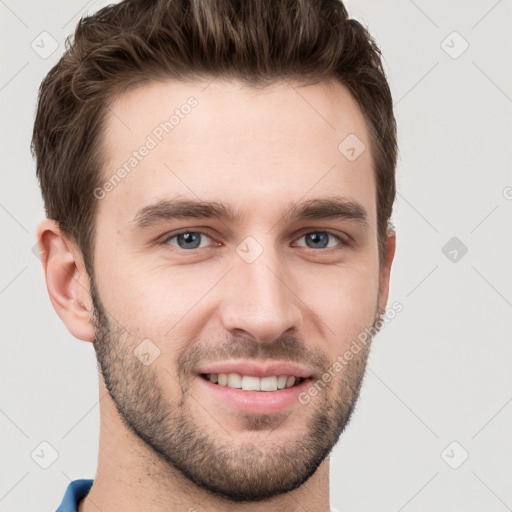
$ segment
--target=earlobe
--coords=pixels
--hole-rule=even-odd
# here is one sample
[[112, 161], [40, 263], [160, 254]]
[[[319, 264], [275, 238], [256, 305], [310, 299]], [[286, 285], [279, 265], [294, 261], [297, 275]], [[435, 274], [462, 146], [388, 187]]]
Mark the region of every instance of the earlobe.
[[49, 297], [56, 312], [72, 335], [81, 340], [92, 342], [94, 338], [94, 330], [91, 323], [92, 306], [90, 295], [89, 279], [79, 250], [61, 231], [56, 221], [49, 219], [44, 219], [37, 228], [37, 238]]

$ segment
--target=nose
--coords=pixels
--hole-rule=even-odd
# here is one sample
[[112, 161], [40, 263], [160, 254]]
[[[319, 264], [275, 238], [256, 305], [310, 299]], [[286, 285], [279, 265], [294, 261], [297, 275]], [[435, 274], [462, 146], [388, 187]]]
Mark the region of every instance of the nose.
[[253, 262], [249, 263], [235, 253], [234, 260], [234, 267], [224, 282], [220, 308], [221, 320], [224, 328], [233, 335], [240, 336], [248, 336], [261, 343], [269, 343], [285, 333], [290, 334], [300, 331], [300, 324], [302, 317], [300, 305], [304, 303], [295, 295], [293, 277], [289, 268], [275, 250], [265, 248], [262, 254]]

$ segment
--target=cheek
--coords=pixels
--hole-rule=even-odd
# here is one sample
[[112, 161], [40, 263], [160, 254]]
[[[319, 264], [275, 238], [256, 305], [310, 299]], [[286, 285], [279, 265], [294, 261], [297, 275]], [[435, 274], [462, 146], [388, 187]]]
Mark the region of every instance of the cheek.
[[181, 266], [173, 268], [169, 265], [155, 266], [142, 265], [128, 259], [110, 268], [110, 275], [105, 276], [104, 295], [112, 306], [112, 315], [118, 315], [118, 319], [134, 336], [159, 340], [164, 347], [167, 339], [172, 338], [174, 345], [177, 341], [176, 335], [184, 325], [187, 325], [200, 309], [198, 303], [209, 291], [222, 274], [218, 275], [205, 267], [203, 269]]
[[373, 323], [377, 306], [378, 282], [378, 273], [373, 271], [371, 267], [346, 267], [326, 268], [324, 272], [319, 270], [315, 272], [315, 278], [308, 284], [304, 284], [302, 296], [307, 298], [306, 303], [323, 321], [328, 327], [326, 334], [338, 351]]

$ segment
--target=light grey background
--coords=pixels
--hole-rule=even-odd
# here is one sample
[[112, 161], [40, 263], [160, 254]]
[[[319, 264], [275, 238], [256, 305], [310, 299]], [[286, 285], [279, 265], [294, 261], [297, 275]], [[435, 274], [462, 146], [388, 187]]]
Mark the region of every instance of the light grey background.
[[[353, 0], [347, 4], [350, 14], [369, 26], [383, 52], [395, 102], [400, 142], [396, 211], [393, 218], [398, 232], [398, 247], [392, 274], [390, 302], [400, 301], [404, 308], [376, 339], [360, 399], [351, 422], [331, 456], [331, 504], [336, 511], [428, 511], [501, 512], [512, 508], [511, 282], [512, 139], [511, 0], [468, 1]], [[0, 511], [55, 511], [71, 479], [94, 477], [97, 459], [99, 424], [97, 369], [92, 345], [73, 338], [57, 316], [49, 300], [40, 262], [33, 252], [36, 225], [45, 216], [29, 148], [37, 91], [40, 81], [62, 54], [65, 37], [72, 32], [81, 14], [94, 11], [109, 2], [0, 0], [2, 62], [0, 82], [2, 184], [0, 194], [0, 218], [2, 233], [0, 279], [1, 348], [0, 461]], [[47, 442], [58, 452], [58, 459], [47, 469], [40, 468], [31, 454], [51, 451], [40, 443]], [[40, 33], [48, 32], [59, 44], [51, 56], [51, 37]], [[459, 247], [442, 248], [454, 236]], [[461, 258], [460, 242], [469, 250]]]

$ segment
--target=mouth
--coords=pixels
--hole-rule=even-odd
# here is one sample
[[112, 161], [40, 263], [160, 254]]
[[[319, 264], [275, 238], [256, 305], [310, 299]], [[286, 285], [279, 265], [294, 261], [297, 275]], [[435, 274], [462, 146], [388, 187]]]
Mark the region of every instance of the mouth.
[[312, 369], [307, 366], [285, 361], [233, 359], [223, 361], [204, 363], [198, 365], [195, 370], [195, 374], [199, 392], [203, 395], [208, 402], [214, 401], [221, 410], [228, 409], [249, 414], [271, 414], [293, 409], [302, 405], [299, 398], [308, 388], [313, 383], [315, 375]]
[[239, 373], [202, 373], [198, 375], [208, 382], [216, 385], [244, 391], [273, 392], [299, 386], [309, 378], [292, 375], [277, 375], [261, 377], [250, 375], [243, 375]]
[[198, 387], [198, 397], [203, 396], [207, 404], [214, 404], [215, 410], [226, 410], [249, 414], [275, 414], [293, 410], [303, 406], [299, 398], [313, 383], [312, 377], [303, 377], [295, 375], [268, 375], [264, 377], [259, 377], [252, 375], [245, 375], [233, 372], [229, 373], [206, 373], [202, 372], [196, 375], [196, 380]]

